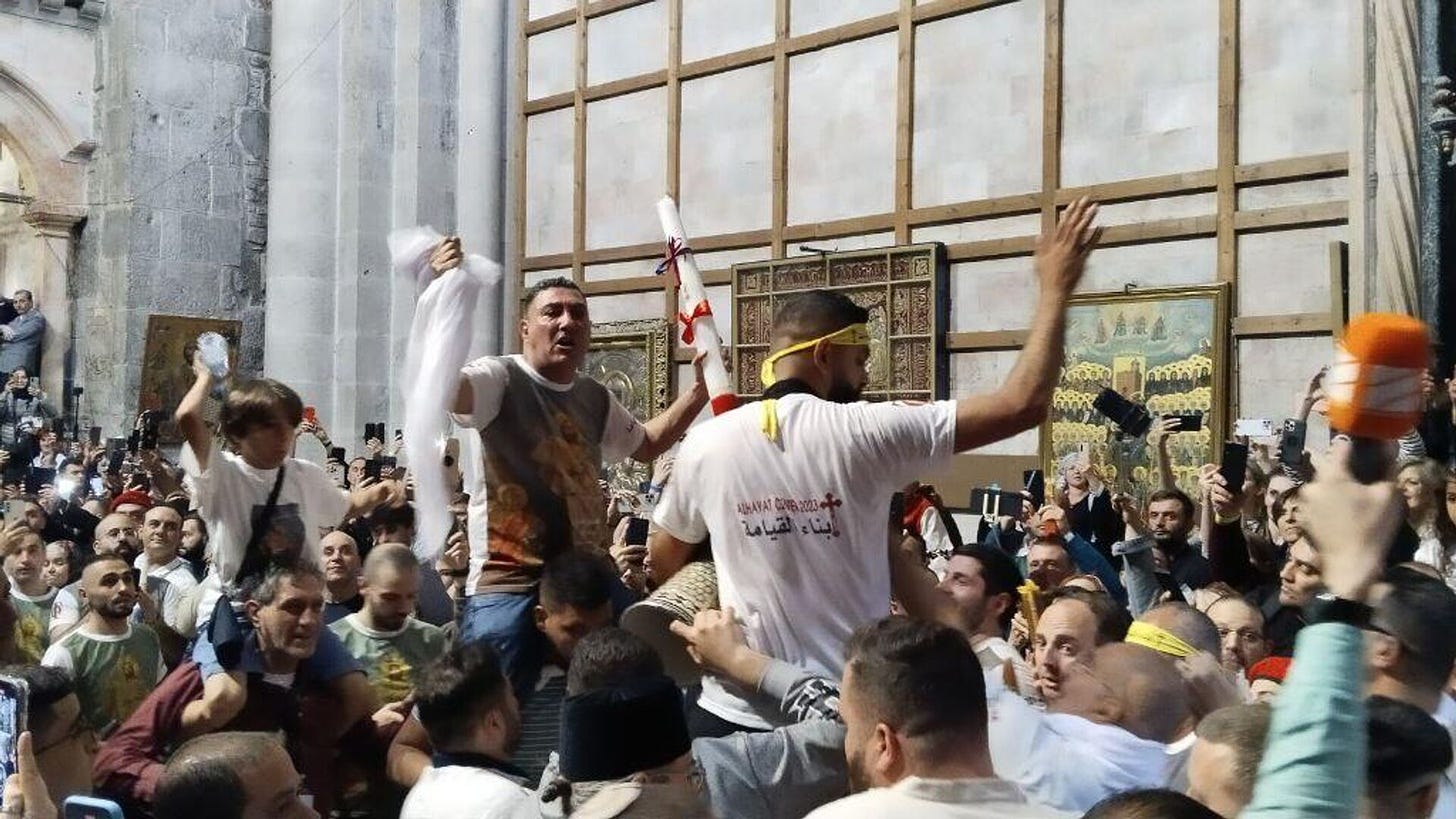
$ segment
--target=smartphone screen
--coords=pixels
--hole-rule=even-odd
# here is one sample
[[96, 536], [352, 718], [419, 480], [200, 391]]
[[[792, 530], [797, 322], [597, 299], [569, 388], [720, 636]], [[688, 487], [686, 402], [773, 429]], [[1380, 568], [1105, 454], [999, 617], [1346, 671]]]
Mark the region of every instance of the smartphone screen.
[[1242, 490], [1246, 477], [1247, 462], [1249, 449], [1247, 445], [1233, 442], [1226, 442], [1223, 448], [1223, 455], [1219, 472], [1223, 476], [1229, 491], [1237, 493]]
[[1164, 419], [1177, 419], [1178, 425], [1175, 432], [1197, 432], [1201, 430], [1203, 426], [1203, 414], [1180, 414], [1176, 415], [1165, 415]]
[[629, 519], [625, 539], [626, 545], [646, 545], [649, 531], [649, 521], [642, 517], [634, 516]]
[[71, 796], [66, 799], [63, 806], [63, 819], [126, 819], [119, 805], [112, 801], [95, 797]]
[[19, 735], [27, 729], [28, 685], [23, 679], [7, 676], [0, 676], [0, 767], [2, 776], [8, 777], [17, 773], [17, 743]]
[[381, 456], [380, 461], [380, 465], [381, 473], [388, 472], [393, 472], [397, 467], [397, 458], [394, 456]]
[[381, 461], [374, 459], [367, 459], [364, 465], [364, 477], [366, 480], [371, 478], [378, 480], [381, 474]]

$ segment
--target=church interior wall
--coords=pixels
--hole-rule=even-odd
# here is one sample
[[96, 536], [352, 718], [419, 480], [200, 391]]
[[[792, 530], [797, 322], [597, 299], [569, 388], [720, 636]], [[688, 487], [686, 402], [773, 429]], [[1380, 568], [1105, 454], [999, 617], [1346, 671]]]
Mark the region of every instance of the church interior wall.
[[[1034, 297], [1029, 254], [1052, 209], [1083, 193], [1105, 201], [1106, 245], [1092, 256], [1080, 293], [1228, 283], [1232, 286], [1231, 417], [1287, 417], [1308, 376], [1330, 357], [1330, 242], [1348, 241], [1349, 152], [1354, 144], [1351, 18], [1361, 7], [1353, 0], [1235, 3], [1228, 0], [791, 0], [587, 2], [531, 0], [515, 24], [528, 69], [520, 80], [525, 184], [513, 213], [524, 244], [516, 263], [525, 285], [551, 274], [576, 276], [587, 289], [596, 321], [667, 315], [654, 271], [662, 238], [652, 206], [664, 191], [677, 196], [721, 325], [731, 322], [727, 269], [734, 261], [800, 254], [800, 244], [832, 250], [938, 240], [949, 245], [951, 393], [986, 390], [1000, 382], [1016, 358], [1006, 339], [1025, 329]], [[1037, 436], [1028, 432], [981, 454], [1025, 457], [1037, 453]], [[680, 381], [691, 376], [687, 351], [678, 351]]]

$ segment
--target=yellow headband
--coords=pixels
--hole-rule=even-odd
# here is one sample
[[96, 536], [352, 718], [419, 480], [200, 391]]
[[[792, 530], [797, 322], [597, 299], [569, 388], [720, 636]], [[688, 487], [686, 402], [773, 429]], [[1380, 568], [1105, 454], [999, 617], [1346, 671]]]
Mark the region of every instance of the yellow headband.
[[1180, 638], [1157, 626], [1141, 621], [1134, 621], [1128, 631], [1124, 642], [1149, 648], [1169, 656], [1181, 658], [1192, 656], [1198, 651]]
[[765, 388], [773, 385], [777, 380], [773, 373], [774, 365], [779, 359], [798, 352], [812, 348], [822, 342], [845, 346], [868, 346], [872, 341], [867, 324], [859, 323], [850, 325], [832, 333], [810, 340], [795, 344], [769, 355], [763, 362], [760, 373], [761, 379]]

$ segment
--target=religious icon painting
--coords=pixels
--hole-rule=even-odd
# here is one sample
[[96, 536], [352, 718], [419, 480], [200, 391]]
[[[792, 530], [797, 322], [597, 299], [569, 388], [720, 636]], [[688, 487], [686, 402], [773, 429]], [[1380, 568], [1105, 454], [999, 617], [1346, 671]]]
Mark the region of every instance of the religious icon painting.
[[[666, 409], [670, 403], [675, 367], [671, 363], [672, 347], [669, 324], [662, 319], [596, 323], [593, 327], [592, 342], [583, 366], [586, 375], [602, 384], [639, 420], [645, 422]], [[626, 459], [606, 469], [606, 479], [613, 490], [629, 494], [637, 493], [641, 484], [651, 480], [651, 466]]]
[[933, 243], [821, 254], [734, 265], [732, 278], [734, 321], [730, 368], [738, 394], [751, 398], [761, 394], [760, 367], [769, 350], [773, 317], [783, 299], [808, 290], [822, 289], [840, 292], [869, 312], [870, 358], [867, 367], [869, 378], [862, 396], [867, 400], [927, 401], [948, 396], [948, 370], [944, 338], [949, 326], [949, 302], [946, 295], [949, 266], [944, 245]]
[[1045, 474], [1061, 477], [1060, 467], [1076, 459], [1087, 459], [1105, 485], [1143, 500], [1154, 487], [1156, 478], [1146, 437], [1127, 437], [1093, 407], [1093, 400], [1102, 389], [1111, 387], [1130, 401], [1143, 405], [1154, 418], [1165, 415], [1200, 416], [1200, 429], [1171, 433], [1168, 447], [1178, 487], [1196, 497], [1200, 465], [1217, 461], [1227, 428], [1228, 286], [1222, 285], [1095, 294], [1074, 297], [1069, 308], [1062, 377], [1054, 394], [1052, 411], [1040, 432]]

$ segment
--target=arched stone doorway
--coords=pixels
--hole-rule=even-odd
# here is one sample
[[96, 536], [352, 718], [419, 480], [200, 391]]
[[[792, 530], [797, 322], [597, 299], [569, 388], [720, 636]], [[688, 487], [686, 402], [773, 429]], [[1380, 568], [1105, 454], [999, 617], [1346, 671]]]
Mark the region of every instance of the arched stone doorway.
[[50, 402], [59, 410], [70, 410], [68, 361], [72, 335], [68, 281], [74, 266], [76, 240], [86, 213], [86, 166], [95, 144], [78, 136], [18, 70], [0, 61], [0, 286], [7, 298], [16, 288], [30, 289], [47, 320], [40, 377]]

